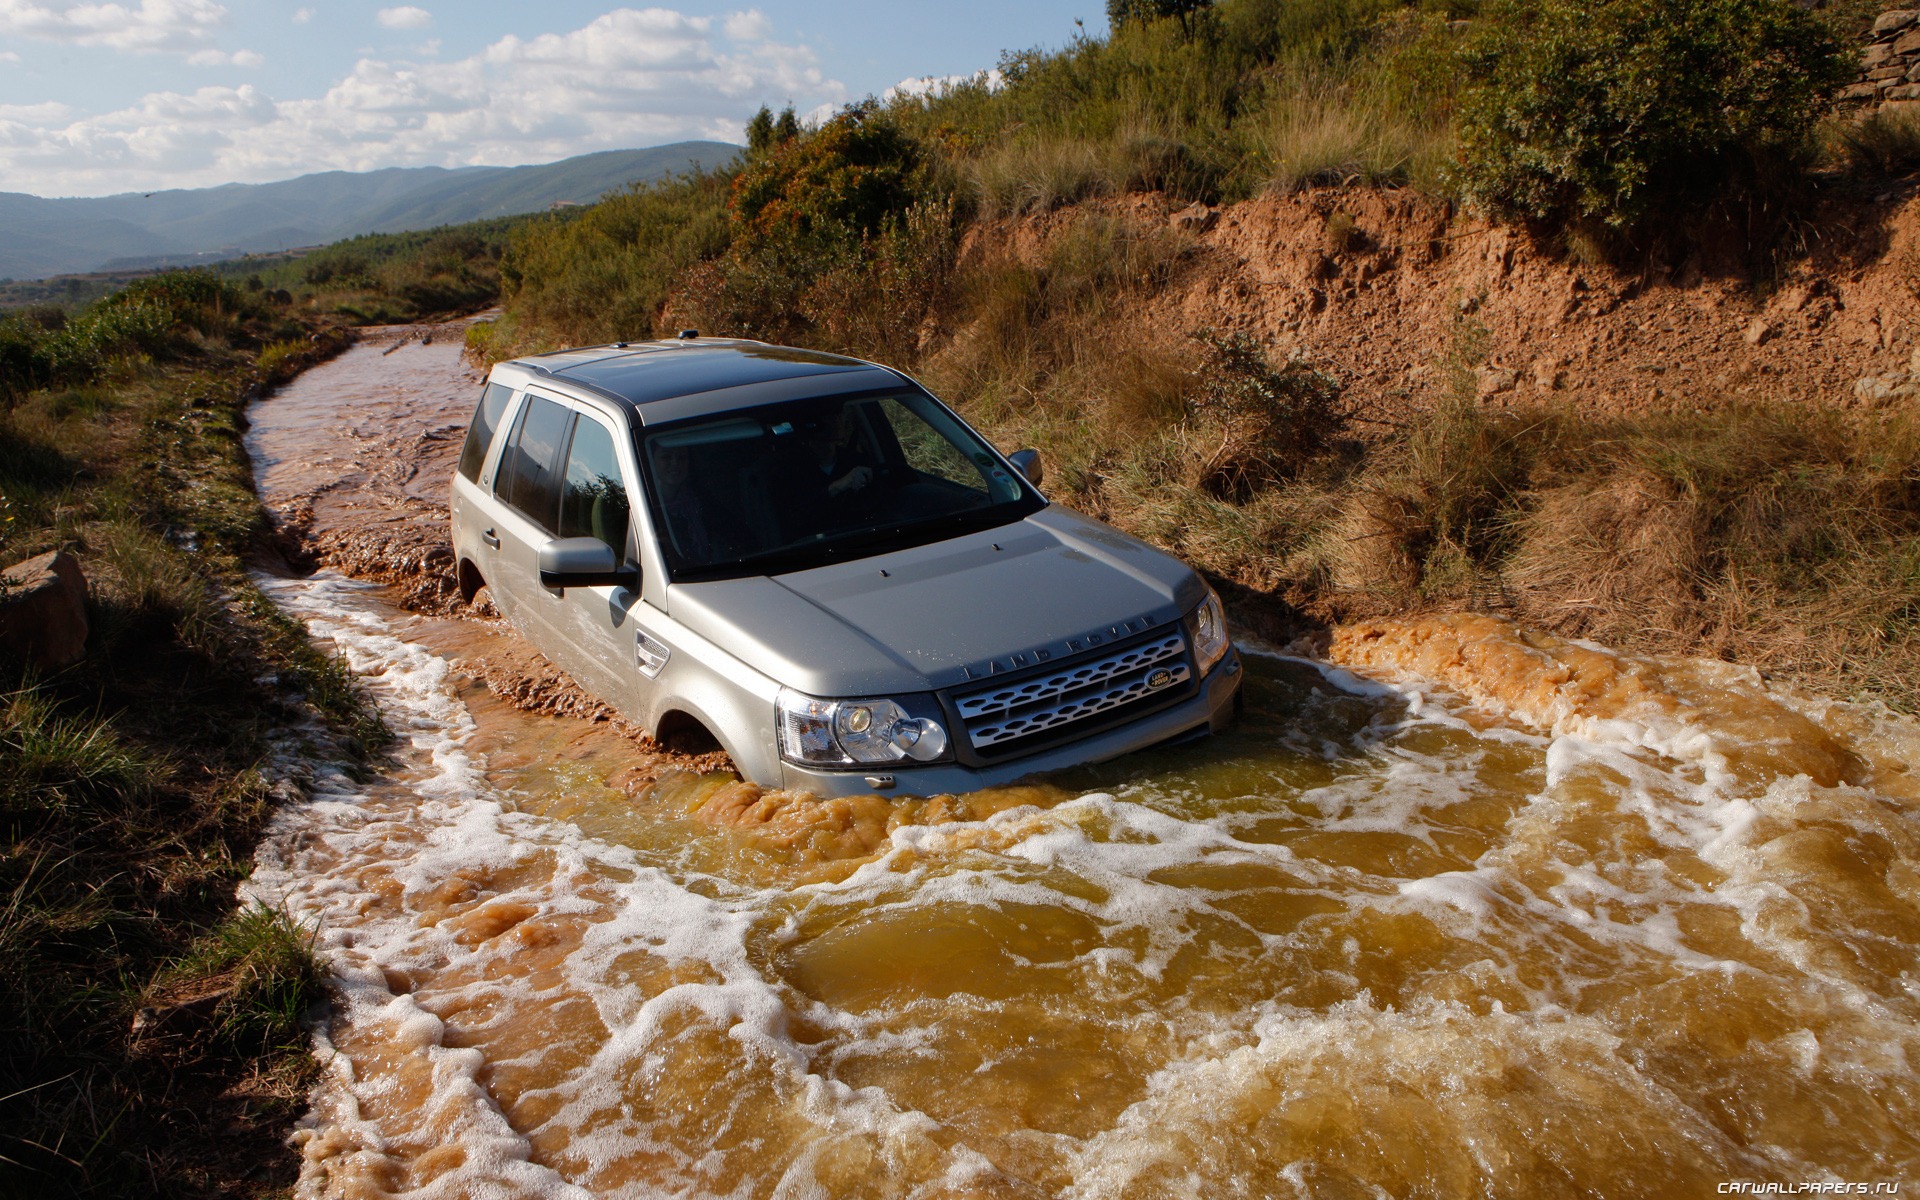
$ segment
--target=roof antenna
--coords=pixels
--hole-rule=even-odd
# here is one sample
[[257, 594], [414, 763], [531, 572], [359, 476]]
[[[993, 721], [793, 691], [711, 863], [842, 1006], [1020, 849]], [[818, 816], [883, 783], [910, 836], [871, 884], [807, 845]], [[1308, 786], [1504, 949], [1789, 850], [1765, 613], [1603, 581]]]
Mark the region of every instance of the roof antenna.
[[699, 330], [695, 329], [681, 329], [677, 335], [679, 339], [686, 340], [697, 339], [700, 335]]

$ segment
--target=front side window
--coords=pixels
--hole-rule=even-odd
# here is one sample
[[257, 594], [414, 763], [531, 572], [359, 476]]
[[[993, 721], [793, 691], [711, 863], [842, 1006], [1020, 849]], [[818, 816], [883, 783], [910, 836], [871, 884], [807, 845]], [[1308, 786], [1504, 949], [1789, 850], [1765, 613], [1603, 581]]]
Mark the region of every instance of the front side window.
[[611, 434], [597, 421], [583, 417], [577, 420], [567, 455], [560, 509], [559, 537], [589, 536], [601, 540], [614, 550], [617, 561], [626, 559], [629, 506], [628, 493]]
[[537, 396], [530, 396], [516, 425], [513, 438], [506, 451], [496, 484], [496, 495], [551, 534], [555, 528], [560, 490], [560, 454], [572, 415], [564, 406]]
[[477, 481], [502, 416], [513, 393], [511, 388], [499, 383], [488, 383], [478, 404], [463, 447], [458, 469], [460, 474], [471, 481]]
[[897, 550], [1017, 520], [1045, 506], [1043, 499], [1010, 471], [982, 440], [936, 401], [920, 392], [802, 399], [643, 429], [638, 443], [647, 492], [675, 579], [705, 579], [776, 573]]

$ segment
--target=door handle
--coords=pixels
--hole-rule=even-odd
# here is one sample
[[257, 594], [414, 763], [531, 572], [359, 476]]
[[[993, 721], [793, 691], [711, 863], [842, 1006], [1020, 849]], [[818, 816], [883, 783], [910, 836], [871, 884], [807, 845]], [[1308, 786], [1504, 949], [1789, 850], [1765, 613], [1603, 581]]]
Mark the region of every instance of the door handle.
[[482, 539], [491, 548], [496, 550], [500, 548], [501, 544], [501, 539], [495, 535], [494, 529], [486, 529], [482, 535]]

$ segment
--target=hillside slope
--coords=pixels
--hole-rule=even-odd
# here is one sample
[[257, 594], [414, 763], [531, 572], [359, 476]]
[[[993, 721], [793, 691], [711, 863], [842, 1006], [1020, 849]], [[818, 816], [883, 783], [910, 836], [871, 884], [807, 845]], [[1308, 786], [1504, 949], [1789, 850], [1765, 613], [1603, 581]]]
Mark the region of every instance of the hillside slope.
[[666, 146], [583, 155], [549, 164], [518, 167], [396, 168], [361, 173], [325, 172], [274, 183], [87, 198], [48, 199], [17, 193], [0, 193], [0, 222], [8, 231], [0, 243], [0, 277], [31, 278], [131, 265], [139, 259], [190, 260], [196, 256], [264, 251], [331, 242], [366, 233], [405, 231], [535, 211], [558, 202], [588, 203], [625, 185], [726, 162], [739, 148], [719, 142], [683, 142]]

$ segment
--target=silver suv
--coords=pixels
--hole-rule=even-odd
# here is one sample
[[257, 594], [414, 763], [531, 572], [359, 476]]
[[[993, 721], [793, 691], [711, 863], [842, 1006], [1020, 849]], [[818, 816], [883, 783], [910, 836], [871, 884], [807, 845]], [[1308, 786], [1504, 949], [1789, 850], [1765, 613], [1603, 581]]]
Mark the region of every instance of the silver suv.
[[1044, 499], [1034, 452], [1004, 457], [908, 376], [870, 362], [750, 341], [701, 338], [690, 331], [675, 340], [581, 348], [495, 365], [472, 422], [452, 489], [452, 533], [462, 591], [470, 599], [483, 585], [522, 634], [579, 683], [664, 739], [706, 730], [752, 782], [836, 796], [899, 788], [913, 794], [961, 792], [1218, 730], [1233, 717], [1242, 675], [1217, 595], [1187, 566], [1136, 539]]

